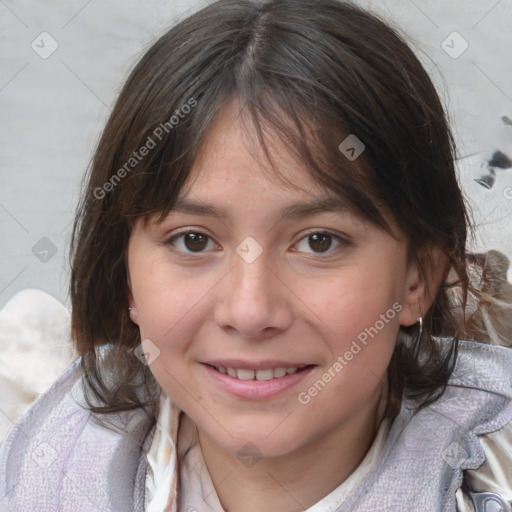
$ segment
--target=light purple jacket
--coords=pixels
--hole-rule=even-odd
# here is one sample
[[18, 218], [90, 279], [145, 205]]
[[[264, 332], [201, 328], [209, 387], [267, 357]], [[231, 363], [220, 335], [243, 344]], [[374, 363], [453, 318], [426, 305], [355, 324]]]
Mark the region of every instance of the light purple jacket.
[[[152, 421], [140, 411], [118, 413], [104, 417], [90, 412], [85, 406], [83, 395], [80, 362], [78, 358], [59, 378], [47, 392], [36, 400], [10, 431], [0, 447], [0, 512], [142, 512], [144, 508], [146, 461], [145, 454], [151, 441]], [[101, 417], [108, 428], [99, 424]]]
[[[117, 425], [118, 433], [97, 424], [94, 415], [77, 404], [84, 398], [81, 389], [81, 372], [78, 359], [59, 379], [47, 393], [38, 399], [12, 429], [0, 448], [0, 510], [10, 512], [138, 512], [144, 510], [146, 454], [152, 439], [153, 424], [141, 411], [112, 415], [111, 422]], [[342, 505], [328, 512], [454, 512], [456, 508], [455, 492], [461, 486], [463, 469], [477, 469], [484, 462], [484, 453], [477, 436], [497, 431], [512, 419], [512, 349], [461, 341], [457, 364], [446, 391], [441, 400], [419, 412], [414, 411], [410, 402], [404, 401], [401, 411], [394, 421], [377, 465]]]

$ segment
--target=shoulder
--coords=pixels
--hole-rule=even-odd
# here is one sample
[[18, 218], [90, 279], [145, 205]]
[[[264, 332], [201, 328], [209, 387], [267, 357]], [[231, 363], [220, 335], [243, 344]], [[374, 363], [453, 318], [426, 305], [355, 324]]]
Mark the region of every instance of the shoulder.
[[449, 386], [453, 386], [474, 389], [478, 389], [506, 397], [512, 397], [512, 348], [461, 340], [459, 344], [458, 354], [455, 369], [449, 382]]
[[11, 429], [0, 447], [0, 503], [8, 510], [39, 510], [43, 511], [66, 510], [135, 510], [134, 505], [143, 503], [143, 496], [134, 497], [134, 492], [141, 492], [134, 482], [140, 465], [141, 449], [151, 425], [146, 415], [138, 410], [131, 412], [109, 415], [107, 426], [85, 406], [83, 398], [83, 375], [78, 358], [57, 380], [47, 392], [38, 398], [30, 408]]
[[[445, 490], [444, 504], [449, 510], [454, 504], [454, 498], [464, 484], [464, 494], [469, 495], [468, 483], [482, 483], [482, 477], [488, 476], [487, 486], [469, 487], [473, 491], [498, 491], [500, 485], [490, 486], [491, 476], [488, 460], [495, 460], [500, 447], [510, 439], [510, 428], [512, 424], [512, 348], [460, 340], [456, 364], [443, 396], [438, 401], [417, 412], [411, 403], [407, 403], [401, 414], [402, 427], [395, 453], [406, 457], [414, 453], [431, 460], [429, 473], [432, 483]], [[501, 454], [500, 461], [491, 465], [495, 475], [504, 465], [512, 468], [512, 453], [509, 445], [507, 450]]]
[[470, 431], [469, 436], [476, 440], [472, 435], [479, 436], [486, 435], [497, 431], [502, 428], [512, 420], [512, 348], [488, 345], [480, 343], [465, 341], [460, 341], [456, 364], [443, 396], [426, 410], [426, 414], [432, 416], [443, 415], [459, 433]]
[[442, 439], [458, 444], [452, 447], [460, 452], [454, 464], [463, 466], [463, 469], [475, 469], [481, 465], [485, 459], [479, 437], [499, 431], [512, 421], [512, 348], [488, 345], [480, 343], [460, 340], [456, 364], [445, 391], [441, 398], [426, 408], [416, 411], [412, 403], [405, 400], [401, 414], [405, 431], [410, 430], [412, 434], [417, 435], [419, 430], [428, 430], [436, 440]]
[[63, 463], [58, 461], [60, 455], [68, 454], [68, 446], [73, 444], [77, 434], [88, 420], [89, 413], [70, 399], [70, 393], [80, 380], [81, 373], [78, 359], [65, 370], [47, 392], [40, 396], [13, 426], [0, 446], [0, 495], [9, 505], [11, 510], [19, 500], [30, 499], [19, 503], [32, 504], [29, 494], [42, 483], [42, 476], [55, 487], [61, 485]]
[[[477, 466], [461, 459], [460, 464], [464, 470], [462, 487], [458, 490], [457, 501], [458, 509], [462, 512], [475, 510], [479, 512], [493, 506], [507, 510], [512, 509], [512, 348], [500, 347], [467, 342], [462, 342], [456, 369], [449, 384], [459, 390], [459, 394], [467, 394], [466, 390], [470, 389], [487, 397], [474, 402], [467, 399], [462, 402], [468, 408], [473, 408], [479, 413], [473, 431], [479, 441], [477, 451], [482, 452], [482, 463]], [[465, 452], [461, 452], [460, 457], [465, 456]]]
[[9, 459], [15, 456], [16, 449], [36, 437], [38, 432], [42, 434], [48, 430], [55, 430], [55, 424], [60, 424], [71, 415], [76, 419], [86, 420], [90, 413], [80, 407], [71, 397], [71, 392], [76, 389], [81, 377], [80, 362], [78, 358], [63, 372], [49, 389], [37, 398], [29, 408], [12, 427], [0, 446], [0, 475], [3, 475], [2, 470], [6, 461], [13, 462]]
[[[439, 438], [440, 433], [439, 429], [456, 432], [460, 439], [467, 437], [470, 446], [475, 447], [476, 440], [475, 435], [485, 435], [499, 430], [512, 420], [512, 348], [487, 345], [480, 343], [460, 340], [456, 363], [443, 395], [434, 403], [422, 409], [418, 410], [414, 401], [404, 399], [401, 414], [395, 419], [401, 424], [404, 432], [410, 431], [416, 435], [422, 427], [436, 432], [435, 438]], [[482, 461], [483, 457], [476, 457]]]
[[444, 393], [439, 400], [421, 409], [413, 400], [404, 399], [400, 413], [394, 419], [378, 464], [341, 510], [354, 510], [367, 512], [377, 510], [393, 510], [403, 512], [413, 510], [435, 510], [450, 512], [456, 511], [456, 494], [461, 486], [465, 472], [478, 469], [486, 459], [487, 453], [481, 443], [482, 437], [502, 429], [512, 420], [512, 349], [461, 341], [455, 367]]

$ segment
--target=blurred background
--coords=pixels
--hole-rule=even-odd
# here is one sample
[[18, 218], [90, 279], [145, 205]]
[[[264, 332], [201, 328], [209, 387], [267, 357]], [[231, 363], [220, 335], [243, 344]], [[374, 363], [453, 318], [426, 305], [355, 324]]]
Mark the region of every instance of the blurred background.
[[[69, 318], [68, 281], [68, 249], [74, 212], [79, 196], [81, 181], [116, 96], [128, 73], [145, 51], [170, 25], [208, 3], [204, 0], [37, 0], [0, 0], [0, 122], [2, 129], [0, 141], [0, 241], [0, 320], [0, 375], [41, 372], [41, 352], [51, 341], [58, 347], [65, 345]], [[430, 73], [449, 112], [458, 146], [460, 179], [478, 225], [477, 236], [470, 249], [481, 252], [496, 248], [512, 259], [512, 170], [507, 168], [512, 152], [512, 2], [508, 0], [359, 0], [355, 2], [378, 13], [405, 35]], [[66, 364], [70, 356], [65, 350], [55, 348], [53, 362], [45, 359], [46, 381], [25, 382], [31, 394], [25, 397], [25, 403], [37, 396]], [[7, 411], [4, 427], [9, 425], [25, 406], [9, 412], [0, 399], [0, 410]], [[19, 291], [27, 289], [43, 290], [51, 298], [34, 291], [3, 308]], [[28, 340], [20, 357], [21, 339]], [[21, 404], [23, 400], [17, 396], [11, 403]], [[0, 441], [2, 437], [2, 418], [0, 414]]]

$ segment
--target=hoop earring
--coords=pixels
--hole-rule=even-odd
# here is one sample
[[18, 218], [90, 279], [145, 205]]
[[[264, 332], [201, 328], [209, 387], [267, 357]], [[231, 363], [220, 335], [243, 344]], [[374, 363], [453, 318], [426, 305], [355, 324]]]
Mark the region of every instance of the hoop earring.
[[421, 315], [417, 320], [418, 323], [419, 321], [419, 329], [418, 340], [420, 341], [422, 336], [423, 326], [423, 319]]

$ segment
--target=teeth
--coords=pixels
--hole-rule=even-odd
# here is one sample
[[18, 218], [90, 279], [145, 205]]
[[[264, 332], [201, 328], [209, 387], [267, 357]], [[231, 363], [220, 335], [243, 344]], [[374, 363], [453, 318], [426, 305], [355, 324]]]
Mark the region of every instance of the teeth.
[[299, 369], [295, 367], [286, 368], [282, 367], [278, 367], [273, 369], [262, 369], [258, 370], [229, 368], [218, 366], [220, 367], [215, 367], [218, 372], [225, 375], [242, 380], [251, 380], [266, 381], [287, 376], [285, 375], [296, 373]]
[[274, 378], [279, 378], [284, 376], [288, 373], [287, 372], [286, 368], [282, 367], [277, 367], [279, 368], [275, 368], [273, 372], [274, 376]]
[[272, 369], [265, 369], [261, 370], [257, 370], [256, 373], [256, 380], [261, 381], [266, 381], [270, 380], [274, 378], [274, 373]]
[[244, 369], [238, 369], [237, 371], [237, 375], [238, 379], [243, 380], [254, 380], [255, 374], [254, 370]]

